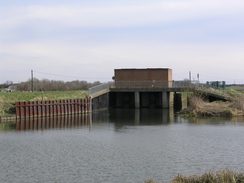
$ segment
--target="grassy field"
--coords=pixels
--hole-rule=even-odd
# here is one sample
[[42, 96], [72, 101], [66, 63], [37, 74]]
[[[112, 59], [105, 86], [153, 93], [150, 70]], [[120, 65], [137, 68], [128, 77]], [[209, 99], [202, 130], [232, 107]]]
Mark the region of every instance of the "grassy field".
[[10, 116], [15, 114], [14, 107], [15, 109], [14, 103], [20, 101], [29, 101], [56, 100], [76, 99], [83, 99], [88, 97], [88, 91], [86, 90], [79, 90], [77, 91], [58, 91], [38, 92], [16, 92], [8, 93], [4, 92], [0, 93], [0, 116]]
[[231, 89], [229, 90], [233, 89], [232, 90], [244, 91], [244, 85], [233, 85], [231, 86], [227, 86], [226, 89]]

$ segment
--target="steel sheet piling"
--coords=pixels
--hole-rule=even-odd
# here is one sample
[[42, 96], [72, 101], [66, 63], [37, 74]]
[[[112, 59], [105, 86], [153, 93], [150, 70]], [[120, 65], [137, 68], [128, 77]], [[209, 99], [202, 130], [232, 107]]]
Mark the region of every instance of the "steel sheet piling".
[[86, 99], [82, 99], [66, 100], [46, 101], [34, 101], [26, 102], [22, 101], [18, 102], [15, 103], [16, 113], [16, 118], [25, 118], [50, 116], [65, 115], [78, 114], [90, 112], [90, 98]]

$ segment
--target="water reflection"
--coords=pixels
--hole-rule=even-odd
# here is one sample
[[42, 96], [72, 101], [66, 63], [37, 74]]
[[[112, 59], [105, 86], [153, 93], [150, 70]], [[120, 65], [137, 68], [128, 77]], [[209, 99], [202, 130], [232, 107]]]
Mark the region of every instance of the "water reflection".
[[172, 110], [167, 109], [161, 110], [163, 109], [110, 109], [109, 114], [109, 121], [116, 124], [118, 123], [122, 123], [125, 125], [157, 125], [168, 124], [173, 123], [174, 119], [174, 114], [172, 111]]
[[0, 131], [8, 131], [14, 129], [18, 131], [25, 130], [37, 130], [70, 128], [77, 128], [85, 126], [92, 127], [92, 124], [105, 123], [113, 123], [116, 129], [121, 128], [125, 126], [137, 126], [142, 125], [146, 126], [151, 125], [164, 125], [185, 123], [194, 124], [205, 124], [218, 125], [232, 122], [235, 123], [244, 123], [244, 117], [220, 118], [185, 118], [175, 114], [172, 109], [130, 109], [120, 108], [122, 109], [114, 109], [104, 110], [86, 114], [80, 115], [75, 115], [57, 116], [37, 118], [23, 119], [19, 119], [14, 123], [8, 123], [0, 125]]
[[42, 130], [46, 129], [63, 128], [72, 128], [84, 126], [89, 126], [91, 125], [91, 121], [90, 114], [84, 114], [82, 115], [72, 115], [58, 116], [48, 117], [34, 118], [20, 119], [16, 121], [16, 129], [17, 131], [24, 130]]
[[91, 113], [92, 114], [74, 115], [58, 116], [37, 118], [21, 119], [17, 120], [15, 129], [18, 131], [23, 130], [41, 130], [59, 128], [70, 128], [86, 126], [92, 127], [91, 126], [92, 123], [113, 123], [117, 128], [130, 125], [130, 126], [143, 125], [165, 125], [176, 122], [175, 121], [176, 116], [175, 116], [172, 110], [166, 109], [165, 110], [159, 109], [111, 109], [107, 110], [103, 110]]
[[[183, 118], [168, 110], [143, 109], [139, 110], [127, 109], [114, 109], [101, 111], [86, 115], [62, 116], [46, 118], [27, 119], [17, 120], [16, 125], [8, 124], [0, 124], [0, 145], [1, 149], [0, 154], [1, 158], [0, 175], [2, 182], [32, 182], [37, 179], [40, 182], [131, 182], [144, 182], [146, 179], [151, 178], [159, 182], [168, 182], [179, 173], [184, 175], [197, 174], [212, 170], [216, 171], [228, 168], [234, 171], [241, 171], [244, 167], [244, 161], [243, 156], [244, 148], [243, 144], [244, 138], [244, 128], [243, 118], [233, 118], [229, 119], [213, 118]], [[15, 129], [22, 132], [15, 133]], [[13, 132], [4, 132], [12, 129]]]
[[6, 123], [0, 123], [0, 132], [11, 131], [15, 129], [16, 123], [14, 122], [8, 122]]

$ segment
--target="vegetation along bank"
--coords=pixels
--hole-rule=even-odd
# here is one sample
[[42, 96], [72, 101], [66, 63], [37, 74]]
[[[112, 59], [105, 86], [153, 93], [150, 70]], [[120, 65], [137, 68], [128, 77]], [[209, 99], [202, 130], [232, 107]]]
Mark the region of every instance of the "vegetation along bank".
[[[180, 114], [184, 116], [195, 117], [221, 117], [240, 116], [244, 116], [244, 91], [238, 91], [231, 89], [225, 90], [221, 90], [208, 89], [214, 92], [220, 92], [225, 95], [229, 100], [224, 102], [222, 101], [208, 102], [204, 96], [198, 93], [187, 93], [188, 101], [188, 107], [180, 111]], [[0, 116], [15, 116], [15, 102], [22, 101], [39, 101], [54, 100], [77, 99], [84, 99], [88, 97], [88, 90], [74, 90], [70, 91], [50, 91], [28, 92], [11, 92], [13, 93], [1, 92], [0, 95]]]
[[229, 101], [222, 101], [208, 102], [205, 97], [204, 95], [197, 93], [189, 93], [188, 96], [188, 107], [180, 111], [180, 114], [185, 116], [196, 117], [223, 117], [240, 116], [244, 116], [244, 95], [243, 91], [230, 90], [218, 91], [220, 90], [209, 89], [214, 92], [218, 92], [223, 95], [225, 95], [228, 100]]
[[[224, 171], [212, 172], [208, 172], [201, 175], [189, 175], [191, 176], [178, 175], [170, 182], [173, 183], [244, 183], [244, 174], [242, 173], [234, 172], [230, 170], [226, 170]], [[143, 183], [159, 183], [161, 182], [156, 182], [151, 179], [147, 180]], [[163, 183], [162, 181], [161, 183]]]
[[35, 92], [16, 92], [8, 93], [4, 92], [0, 93], [0, 117], [3, 116], [14, 116], [15, 114], [15, 102], [22, 101], [44, 101], [57, 100], [76, 99], [84, 99], [88, 97], [88, 91], [86, 90], [77, 90], [73, 91], [55, 91]]

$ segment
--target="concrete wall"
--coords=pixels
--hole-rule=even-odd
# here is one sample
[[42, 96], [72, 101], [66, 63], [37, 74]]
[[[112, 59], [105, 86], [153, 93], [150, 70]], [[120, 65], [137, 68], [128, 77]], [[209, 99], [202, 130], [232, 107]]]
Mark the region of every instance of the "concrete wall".
[[173, 98], [172, 100], [173, 95], [169, 92], [110, 92], [109, 97], [109, 102], [110, 100], [109, 107], [122, 108], [168, 108], [173, 105], [172, 104]]
[[177, 94], [172, 92], [111, 92], [107, 93], [92, 99], [92, 110], [94, 111], [111, 107], [114, 108], [160, 108], [167, 109], [173, 106], [178, 107], [176, 108], [181, 108], [182, 104], [181, 103], [181, 94]]
[[140, 107], [143, 108], [162, 108], [162, 92], [141, 92], [140, 95]]
[[99, 96], [91, 99], [91, 105], [92, 111], [100, 110], [101, 109], [105, 109], [109, 107], [109, 93], [105, 93], [105, 94]]
[[109, 95], [110, 101], [109, 105], [110, 107], [123, 108], [135, 108], [135, 96], [134, 92], [110, 92]]

